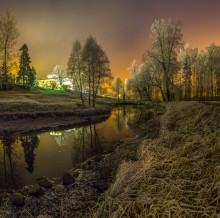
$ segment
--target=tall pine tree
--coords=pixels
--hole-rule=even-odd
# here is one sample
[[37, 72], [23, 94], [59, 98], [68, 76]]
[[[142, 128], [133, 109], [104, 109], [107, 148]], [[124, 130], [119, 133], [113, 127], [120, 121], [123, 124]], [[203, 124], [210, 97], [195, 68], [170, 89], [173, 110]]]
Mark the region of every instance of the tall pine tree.
[[23, 87], [29, 87], [33, 86], [34, 81], [36, 76], [36, 72], [34, 68], [30, 66], [31, 60], [28, 51], [28, 47], [25, 43], [20, 49], [21, 52], [19, 64], [19, 68], [17, 80], [20, 85], [21, 83]]
[[36, 70], [32, 65], [31, 70], [28, 75], [28, 81], [27, 85], [30, 87], [32, 87], [34, 84], [34, 82], [36, 78]]

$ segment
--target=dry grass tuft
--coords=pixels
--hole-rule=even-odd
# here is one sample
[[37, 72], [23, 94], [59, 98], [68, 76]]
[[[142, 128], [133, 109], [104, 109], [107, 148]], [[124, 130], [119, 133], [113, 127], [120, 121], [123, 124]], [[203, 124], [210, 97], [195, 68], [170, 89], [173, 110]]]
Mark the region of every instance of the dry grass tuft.
[[134, 162], [123, 162], [119, 169], [116, 180], [110, 189], [109, 195], [112, 197], [115, 197], [119, 195], [130, 194], [132, 193], [132, 190], [136, 189], [145, 177], [146, 170], [150, 168], [152, 159], [151, 157], [149, 160], [142, 160]]
[[192, 102], [186, 103], [171, 104], [167, 106], [167, 111], [161, 118], [161, 130], [159, 138], [152, 140], [144, 140], [140, 145], [138, 152], [139, 161], [133, 162], [123, 163], [119, 170], [115, 181], [107, 192], [104, 200], [94, 210], [93, 217], [110, 217], [114, 218], [123, 217], [197, 217], [218, 217], [220, 210], [220, 107]]

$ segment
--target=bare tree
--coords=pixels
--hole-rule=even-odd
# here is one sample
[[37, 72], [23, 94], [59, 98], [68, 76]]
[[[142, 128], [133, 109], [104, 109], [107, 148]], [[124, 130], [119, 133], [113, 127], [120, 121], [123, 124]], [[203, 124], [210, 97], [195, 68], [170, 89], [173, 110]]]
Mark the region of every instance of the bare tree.
[[63, 66], [57, 65], [56, 65], [53, 70], [52, 74], [56, 75], [56, 77], [57, 77], [60, 84], [61, 86], [63, 83], [63, 79], [65, 76], [65, 70]]
[[8, 89], [10, 78], [10, 69], [9, 64], [12, 59], [15, 52], [15, 48], [19, 34], [16, 25], [16, 18], [10, 9], [8, 9], [5, 15], [0, 16], [0, 50], [2, 59], [1, 76], [1, 89]]
[[214, 97], [220, 96], [220, 46], [216, 45], [213, 43], [209, 44], [203, 52], [203, 50], [199, 52], [197, 48], [191, 49], [186, 43], [185, 46], [182, 40], [181, 25], [180, 21], [170, 19], [166, 20], [163, 19], [159, 21], [156, 20], [152, 25], [151, 28], [153, 39], [152, 49], [145, 53], [142, 60], [142, 63], [139, 67], [134, 60], [128, 70], [133, 74], [127, 81], [127, 87], [134, 92], [139, 94], [141, 100], [147, 96], [149, 100], [157, 96], [165, 101], [169, 101], [177, 99], [178, 96], [181, 101], [183, 99], [188, 100], [195, 98], [201, 100], [214, 100]]
[[112, 88], [116, 95], [118, 99], [119, 102], [120, 94], [124, 95], [123, 94], [124, 90], [124, 86], [122, 81], [117, 75], [114, 79], [113, 83]]
[[160, 19], [162, 20], [157, 20], [153, 23], [151, 27], [151, 31], [153, 38], [152, 50], [148, 51], [148, 55], [152, 60], [152, 61], [156, 63], [159, 68], [158, 72], [162, 72], [163, 82], [163, 88], [165, 91], [167, 101], [173, 100], [173, 94], [174, 84], [173, 80], [175, 73], [177, 73], [179, 69], [179, 63], [177, 59], [178, 51], [182, 45], [182, 41], [181, 22], [176, 20], [168, 19], [169, 20]]
[[[107, 79], [111, 78], [112, 76], [109, 64], [110, 64], [110, 62], [106, 54], [100, 45], [99, 45], [94, 37], [90, 36], [91, 37], [88, 37], [83, 49], [83, 53], [82, 53], [85, 69], [84, 71], [87, 77], [88, 88], [89, 92], [89, 104], [93, 106], [94, 108], [95, 104], [95, 100], [99, 89], [101, 84], [105, 83]], [[91, 100], [91, 95], [92, 97], [92, 103]]]
[[85, 75], [83, 72], [84, 68], [84, 64], [82, 58], [82, 47], [80, 42], [76, 40], [73, 45], [72, 51], [69, 58], [68, 63], [67, 73], [68, 77], [72, 79], [74, 86], [77, 91], [79, 91], [82, 104], [84, 104], [83, 93], [85, 90]]
[[214, 43], [210, 43], [206, 49], [206, 72], [206, 83], [207, 81], [206, 88], [206, 95], [210, 97], [211, 97], [212, 101], [214, 96], [217, 96], [217, 89], [218, 89], [217, 85], [217, 81], [219, 81], [220, 63], [220, 47], [214, 44]]
[[183, 48], [180, 49], [180, 58], [182, 70], [182, 85], [181, 89], [182, 97], [186, 100], [190, 100], [192, 96], [193, 86], [192, 81], [193, 67], [197, 53], [196, 54], [195, 50], [190, 49], [188, 44], [186, 43]]
[[143, 99], [142, 94], [141, 88], [140, 85], [140, 79], [138, 75], [139, 73], [139, 66], [137, 65], [137, 61], [135, 60], [133, 60], [130, 64], [129, 68], [128, 66], [128, 71], [131, 72], [132, 76], [127, 82], [128, 88], [132, 89], [139, 94], [140, 100], [142, 100]]

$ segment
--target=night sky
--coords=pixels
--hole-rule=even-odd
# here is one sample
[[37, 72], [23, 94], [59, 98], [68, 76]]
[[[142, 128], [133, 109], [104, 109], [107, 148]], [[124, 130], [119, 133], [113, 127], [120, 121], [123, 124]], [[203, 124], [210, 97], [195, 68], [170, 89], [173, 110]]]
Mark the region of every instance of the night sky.
[[77, 39], [84, 43], [88, 35], [93, 35], [105, 50], [111, 62], [112, 73], [125, 79], [129, 74], [127, 70], [129, 63], [134, 59], [140, 60], [143, 53], [151, 45], [150, 30], [150, 26], [155, 19], [168, 18], [176, 18], [182, 21], [183, 27], [184, 41], [188, 42], [191, 47], [198, 47], [203, 50], [211, 41], [220, 44], [220, 0], [58, 0], [0, 0], [0, 14], [4, 13], [7, 8], [12, 8], [17, 18], [20, 35], [18, 45], [19, 48], [24, 43], [28, 44], [32, 63], [36, 68], [38, 74], [38, 78], [42, 78], [52, 71], [55, 65], [61, 65], [66, 68], [68, 58], [71, 51], [73, 42]]

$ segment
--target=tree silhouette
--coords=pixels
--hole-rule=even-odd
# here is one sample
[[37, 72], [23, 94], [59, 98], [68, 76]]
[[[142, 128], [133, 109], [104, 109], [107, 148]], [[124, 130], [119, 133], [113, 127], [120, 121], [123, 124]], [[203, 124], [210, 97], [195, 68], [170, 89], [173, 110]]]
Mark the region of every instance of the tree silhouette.
[[39, 139], [37, 135], [33, 136], [22, 136], [19, 138], [21, 142], [21, 144], [24, 150], [24, 154], [25, 160], [27, 164], [26, 170], [27, 169], [31, 174], [34, 170], [34, 166], [35, 154], [34, 152], [37, 147], [39, 144]]
[[66, 75], [66, 72], [64, 67], [60, 65], [56, 65], [53, 69], [52, 75], [53, 74], [58, 80], [61, 87], [63, 84], [63, 80]]
[[12, 77], [10, 71], [10, 64], [13, 59], [14, 54], [17, 41], [19, 34], [17, 29], [16, 18], [13, 13], [10, 9], [8, 9], [5, 14], [6, 15], [0, 16], [0, 56], [2, 57], [3, 61], [0, 71], [0, 86], [1, 90], [7, 90], [9, 87], [10, 81], [12, 81]]
[[5, 178], [6, 182], [7, 180], [7, 171], [6, 160], [6, 156], [9, 159], [10, 171], [13, 184], [14, 184], [15, 180], [14, 179], [14, 174], [13, 170], [12, 161], [11, 155], [13, 151], [13, 145], [12, 147], [13, 143], [14, 145], [15, 139], [11, 137], [7, 137], [3, 136], [1, 140], [3, 145], [4, 151], [4, 164]]
[[78, 91], [79, 91], [82, 104], [84, 104], [83, 93], [85, 90], [85, 75], [83, 74], [84, 64], [82, 60], [82, 48], [81, 43], [77, 40], [76, 40], [73, 45], [72, 51], [68, 60], [68, 63], [67, 74], [72, 80], [74, 85], [74, 89]]
[[36, 78], [36, 73], [37, 75], [36, 70], [32, 65], [31, 71], [29, 72], [28, 79], [28, 86], [31, 86], [29, 87], [33, 86]]
[[177, 73], [179, 69], [179, 63], [177, 57], [179, 51], [183, 44], [182, 40], [183, 36], [181, 29], [181, 22], [177, 20], [167, 19], [169, 20], [162, 19], [160, 20], [155, 20], [151, 27], [151, 31], [153, 38], [152, 50], [148, 52], [148, 56], [157, 67], [161, 74], [161, 79], [162, 77], [161, 83], [163, 88], [162, 91], [162, 95], [165, 101], [169, 101], [174, 100], [173, 91], [174, 93], [174, 78]]
[[95, 155], [102, 153], [102, 149], [103, 139], [102, 132], [99, 130], [97, 130], [95, 125], [90, 125], [90, 126], [77, 129], [74, 133], [75, 133], [74, 138], [72, 145], [72, 160], [73, 166], [76, 164], [80, 163]]
[[117, 133], [120, 133], [122, 130], [124, 126], [124, 113], [125, 113], [123, 109], [118, 107], [117, 110], [113, 111], [114, 118], [113, 116], [112, 122]]
[[23, 45], [20, 49], [21, 52], [19, 64], [19, 68], [17, 80], [23, 87], [27, 86], [29, 87], [33, 86], [36, 75], [36, 71], [35, 68], [30, 66], [31, 60], [28, 51], [28, 46], [25, 44], [23, 44]]
[[105, 52], [100, 45], [99, 45], [94, 37], [90, 36], [91, 37], [88, 37], [82, 51], [82, 58], [85, 68], [84, 72], [87, 79], [89, 96], [89, 105], [95, 106], [95, 100], [99, 91], [101, 84], [103, 84], [107, 81], [112, 78], [112, 74], [110, 68], [110, 62]]
[[119, 101], [120, 95], [124, 93], [124, 85], [121, 79], [120, 79], [117, 75], [114, 79], [112, 87], [113, 91], [117, 97], [118, 99], [118, 103]]

